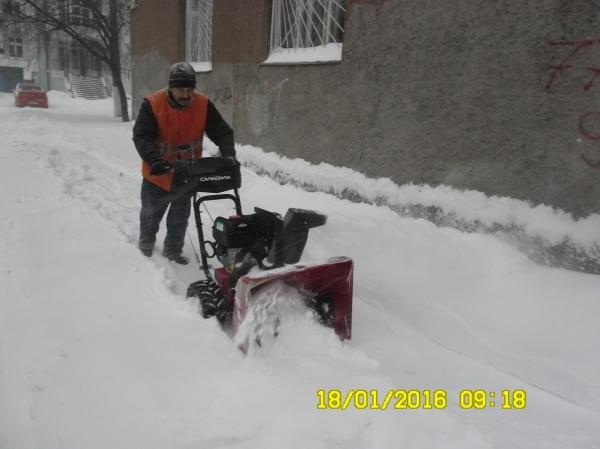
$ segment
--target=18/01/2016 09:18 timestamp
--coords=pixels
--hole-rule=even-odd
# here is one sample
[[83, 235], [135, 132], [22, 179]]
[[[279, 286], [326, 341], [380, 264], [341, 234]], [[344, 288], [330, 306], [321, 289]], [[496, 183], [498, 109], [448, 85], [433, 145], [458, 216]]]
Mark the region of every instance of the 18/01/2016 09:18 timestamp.
[[[338, 390], [317, 390], [318, 400], [317, 409], [337, 409], [344, 410], [348, 408], [363, 409], [375, 409], [384, 410], [388, 408], [397, 409], [445, 409], [448, 405], [448, 395], [446, 390], [390, 390], [384, 395], [380, 395], [378, 390], [350, 390], [345, 394]], [[490, 408], [513, 409], [524, 409], [526, 405], [526, 392], [522, 390], [502, 390], [500, 395], [484, 390], [461, 390], [458, 399], [458, 405], [463, 409], [481, 409]]]

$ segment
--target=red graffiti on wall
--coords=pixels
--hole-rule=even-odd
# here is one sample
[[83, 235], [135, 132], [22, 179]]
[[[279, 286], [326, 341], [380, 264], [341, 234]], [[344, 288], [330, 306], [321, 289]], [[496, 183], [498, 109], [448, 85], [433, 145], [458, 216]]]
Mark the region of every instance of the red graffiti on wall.
[[[547, 91], [551, 88], [559, 73], [563, 73], [568, 70], [574, 68], [573, 59], [579, 52], [590, 47], [600, 43], [600, 39], [588, 39], [580, 41], [563, 41], [551, 42], [550, 45], [554, 47], [560, 46], [569, 48], [571, 52], [558, 64], [549, 64], [548, 68], [552, 70], [551, 76], [545, 87]], [[590, 131], [590, 124], [594, 125], [591, 121], [597, 122], [595, 128], [600, 129], [597, 124], [600, 118], [600, 112], [594, 111], [583, 113], [579, 120], [579, 129], [582, 135], [589, 140], [600, 141], [600, 131]], [[588, 91], [591, 89], [595, 81], [600, 75], [600, 68], [594, 67], [586, 67], [587, 70], [593, 73], [593, 75], [589, 82], [583, 86], [583, 90]], [[579, 156], [587, 165], [593, 168], [600, 168], [600, 161], [595, 160], [588, 157], [583, 153]]]
[[585, 126], [586, 121], [592, 117], [596, 116], [600, 116], [600, 112], [591, 111], [584, 114], [580, 117], [579, 124], [579, 128], [582, 134], [587, 138], [591, 140], [600, 140], [600, 135], [596, 135], [591, 133]]
[[[571, 69], [575, 66], [571, 65], [571, 61], [576, 54], [582, 50], [600, 42], [598, 39], [590, 39], [582, 41], [567, 41], [551, 42], [550, 46], [563, 46], [572, 48], [571, 52], [558, 64], [549, 64], [548, 68], [553, 71], [549, 80], [546, 86], [546, 90], [549, 90], [552, 86], [558, 74], [566, 70]], [[600, 68], [595, 68], [589, 67], [586, 69], [595, 72], [593, 78], [584, 86], [584, 90], [589, 90], [593, 84], [595, 80], [600, 74]]]
[[595, 161], [588, 159], [584, 153], [581, 154], [581, 159], [588, 165], [593, 168], [600, 168], [600, 161]]
[[[595, 119], [597, 122], [600, 118], [600, 112], [596, 111], [591, 111], [584, 114], [580, 117], [579, 124], [579, 128], [582, 135], [588, 139], [596, 141], [600, 140], [600, 133], [597, 134], [589, 130], [589, 122], [587, 128], [585, 123]], [[588, 165], [593, 168], [600, 168], [600, 161], [593, 160], [589, 158], [583, 153], [580, 156], [583, 161]]]
[[600, 69], [598, 68], [593, 68], [589, 67], [586, 69], [595, 73], [595, 74], [588, 84], [585, 85], [584, 88], [586, 91], [590, 89], [593, 83], [600, 74]]

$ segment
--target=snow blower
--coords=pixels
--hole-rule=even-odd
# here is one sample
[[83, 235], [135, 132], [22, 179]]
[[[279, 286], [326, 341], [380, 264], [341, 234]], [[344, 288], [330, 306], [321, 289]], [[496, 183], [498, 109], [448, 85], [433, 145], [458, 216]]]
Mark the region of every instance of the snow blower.
[[[189, 160], [196, 192], [193, 202], [193, 207], [199, 242], [200, 268], [204, 273], [206, 279], [192, 283], [188, 288], [187, 296], [199, 298], [203, 317], [208, 318], [214, 316], [223, 324], [231, 319], [234, 336], [243, 321], [252, 303], [252, 298], [274, 283], [281, 281], [299, 291], [308, 307], [315, 311], [319, 321], [325, 326], [332, 327], [341, 339], [351, 339], [353, 276], [353, 261], [346, 257], [336, 257], [323, 262], [299, 263], [311, 228], [324, 225], [328, 219], [324, 214], [309, 210], [290, 208], [285, 216], [256, 207], [253, 214], [243, 215], [238, 189], [241, 187], [240, 163], [233, 158], [203, 158]], [[232, 201], [235, 207], [235, 215], [215, 218], [212, 228], [213, 242], [204, 238], [200, 207], [205, 203], [219, 200]], [[207, 261], [215, 256], [223, 266], [215, 269]]]

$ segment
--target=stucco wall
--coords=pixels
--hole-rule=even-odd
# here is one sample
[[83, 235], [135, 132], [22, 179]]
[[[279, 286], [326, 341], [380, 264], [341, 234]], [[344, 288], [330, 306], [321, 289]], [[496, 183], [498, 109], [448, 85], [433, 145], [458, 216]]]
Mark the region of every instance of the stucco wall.
[[[470, 0], [407, 0], [350, 6], [341, 64], [317, 66], [262, 66], [236, 63], [234, 104], [237, 139], [293, 157], [351, 167], [371, 176], [388, 177], [398, 183], [442, 184], [550, 204], [580, 215], [599, 211], [600, 173], [580, 158], [600, 159], [600, 114], [600, 80], [593, 80], [600, 66], [599, 2], [554, 0], [481, 2]], [[560, 71], [549, 67], [562, 65], [572, 67]]]
[[[412, 183], [442, 184], [549, 204], [583, 216], [599, 211], [600, 171], [588, 164], [600, 159], [600, 79], [594, 77], [600, 73], [600, 0], [504, 0], [483, 3], [476, 0], [349, 0], [342, 62], [337, 64], [293, 66], [268, 66], [258, 64], [266, 58], [271, 2], [267, 0], [226, 0], [216, 3], [213, 30], [213, 73], [198, 75], [199, 85], [235, 127], [236, 141], [254, 145], [292, 157], [350, 167], [371, 176], [389, 177], [399, 184]], [[152, 61], [147, 52], [139, 57], [134, 54], [134, 93], [136, 80], [136, 56], [147, 68]]]

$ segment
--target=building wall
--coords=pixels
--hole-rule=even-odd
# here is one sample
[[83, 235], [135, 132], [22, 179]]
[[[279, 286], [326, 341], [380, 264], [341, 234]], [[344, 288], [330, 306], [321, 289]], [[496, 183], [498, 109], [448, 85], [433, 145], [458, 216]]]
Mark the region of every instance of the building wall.
[[[237, 142], [254, 145], [292, 157], [349, 167], [373, 177], [388, 177], [397, 183], [442, 184], [553, 205], [579, 216], [599, 212], [600, 171], [592, 166], [600, 157], [600, 66], [600, 1], [596, 0], [501, 0], [483, 4], [474, 0], [348, 0], [342, 62], [336, 64], [271, 66], [259, 64], [267, 57], [271, 0], [222, 0], [215, 3], [213, 26], [213, 72], [198, 75], [198, 89], [206, 93], [234, 126]], [[169, 49], [153, 45], [133, 51], [134, 95], [138, 83], [146, 93], [164, 86], [169, 64], [183, 59], [184, 52], [173, 42]], [[132, 25], [133, 41], [137, 33]], [[161, 7], [161, 21], [166, 18]]]
[[[11, 92], [15, 87], [17, 83], [25, 80], [30, 82], [34, 80], [34, 74], [38, 72], [37, 55], [37, 42], [24, 32], [18, 33], [4, 26], [0, 28], [0, 66], [2, 72], [0, 84], [0, 91]], [[10, 55], [9, 38], [11, 36], [20, 36], [22, 40], [21, 48], [23, 53], [21, 57]], [[15, 73], [19, 73], [18, 77], [13, 77]]]
[[144, 95], [166, 86], [170, 64], [185, 60], [185, 0], [145, 0], [139, 2], [135, 9], [131, 11], [131, 37], [132, 93], [132, 105], [135, 118]]

